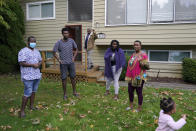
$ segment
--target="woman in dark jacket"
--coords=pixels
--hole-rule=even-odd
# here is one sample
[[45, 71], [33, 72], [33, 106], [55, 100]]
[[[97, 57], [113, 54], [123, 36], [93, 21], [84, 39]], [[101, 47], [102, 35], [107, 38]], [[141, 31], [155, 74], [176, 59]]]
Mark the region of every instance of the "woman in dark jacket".
[[119, 85], [119, 78], [121, 74], [122, 70], [122, 69], [125, 65], [126, 62], [124, 52], [119, 46], [119, 42], [116, 40], [112, 40], [109, 48], [106, 50], [104, 58], [105, 62], [105, 70], [104, 74], [106, 79], [106, 91], [105, 95], [107, 95], [111, 92], [109, 92], [110, 86], [113, 80], [114, 83], [115, 93], [114, 99], [116, 100], [118, 99]]

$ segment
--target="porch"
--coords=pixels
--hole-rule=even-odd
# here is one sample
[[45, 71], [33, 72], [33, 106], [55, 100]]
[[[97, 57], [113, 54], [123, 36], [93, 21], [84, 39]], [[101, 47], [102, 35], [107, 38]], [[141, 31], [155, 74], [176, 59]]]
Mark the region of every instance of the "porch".
[[[93, 65], [95, 66], [91, 69], [87, 69], [87, 53], [85, 52], [79, 51], [78, 54], [78, 56], [81, 56], [81, 58], [76, 58], [75, 64], [76, 74], [76, 81], [91, 82], [98, 82], [98, 79], [102, 77], [104, 72], [99, 70], [99, 65]], [[43, 50], [41, 51], [42, 59], [42, 69], [41, 67], [42, 77], [44, 78], [57, 80], [61, 80], [60, 75], [60, 71], [59, 62], [53, 57], [52, 52], [51, 50]], [[102, 84], [104, 84], [103, 82]]]

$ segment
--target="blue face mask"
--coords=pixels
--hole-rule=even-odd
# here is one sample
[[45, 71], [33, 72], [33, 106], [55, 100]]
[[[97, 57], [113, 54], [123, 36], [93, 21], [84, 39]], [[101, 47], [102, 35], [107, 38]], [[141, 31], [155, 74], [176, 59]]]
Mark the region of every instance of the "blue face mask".
[[36, 43], [31, 43], [28, 45], [32, 48], [35, 48], [36, 47]]

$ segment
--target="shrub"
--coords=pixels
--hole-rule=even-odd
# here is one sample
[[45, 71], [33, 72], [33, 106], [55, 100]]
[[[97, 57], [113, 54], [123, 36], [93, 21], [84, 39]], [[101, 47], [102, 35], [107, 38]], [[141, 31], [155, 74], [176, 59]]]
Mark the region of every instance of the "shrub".
[[125, 53], [126, 60], [126, 64], [122, 71], [121, 75], [119, 79], [119, 80], [124, 81], [125, 79], [125, 77], [127, 69], [127, 65], [128, 61], [130, 58], [130, 56], [126, 54]]
[[0, 72], [4, 73], [8, 72], [12, 72], [17, 70], [19, 66], [18, 67], [17, 56], [19, 50], [25, 46], [25, 44], [23, 40], [24, 30], [24, 16], [23, 11], [20, 5], [18, 0], [4, 0], [2, 2], [4, 3], [0, 5], [0, 40]]
[[182, 73], [184, 81], [192, 83], [196, 83], [196, 59], [186, 58], [182, 61], [184, 62], [182, 64], [183, 68]]

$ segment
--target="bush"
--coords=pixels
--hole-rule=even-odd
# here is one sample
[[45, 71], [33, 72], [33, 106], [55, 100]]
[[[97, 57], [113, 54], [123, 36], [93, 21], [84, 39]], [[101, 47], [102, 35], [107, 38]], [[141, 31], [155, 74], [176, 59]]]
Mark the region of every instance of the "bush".
[[182, 61], [184, 62], [182, 64], [183, 68], [182, 73], [184, 81], [192, 83], [196, 83], [196, 59], [186, 58]]
[[5, 0], [0, 6], [0, 31], [0, 72], [4, 73], [8, 72], [12, 72], [17, 70], [19, 66], [18, 65], [17, 59], [17, 55], [20, 49], [24, 47], [25, 45], [23, 38], [24, 32], [24, 14], [22, 9], [20, 5], [18, 0]]
[[121, 75], [119, 79], [119, 80], [124, 81], [125, 79], [125, 77], [127, 69], [127, 65], [130, 58], [130, 56], [126, 54], [125, 53], [126, 60], [126, 64], [122, 71]]

